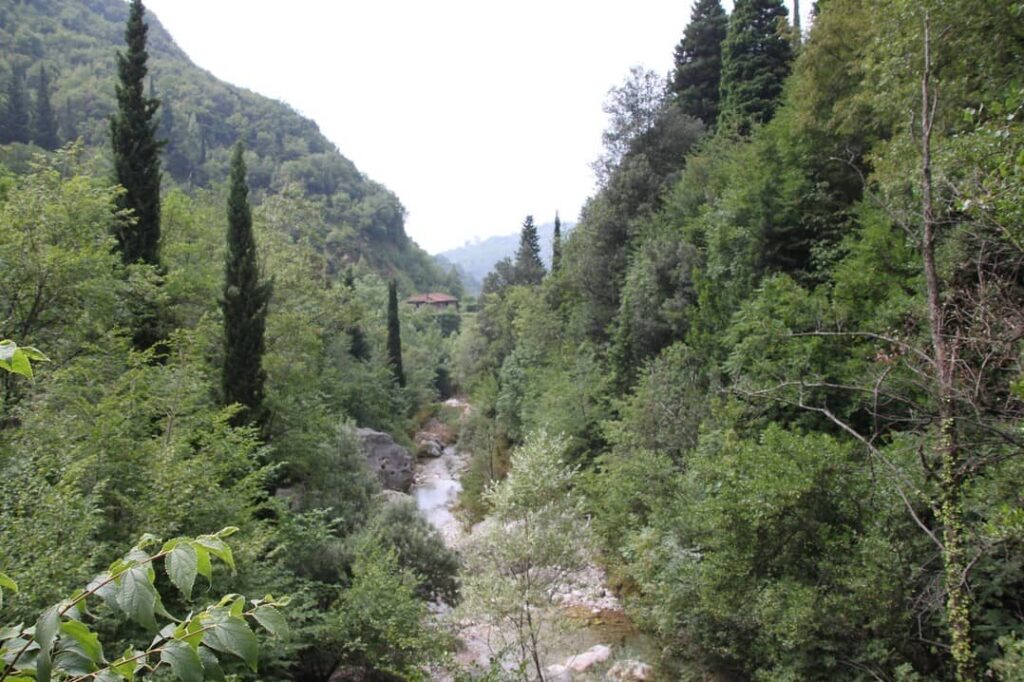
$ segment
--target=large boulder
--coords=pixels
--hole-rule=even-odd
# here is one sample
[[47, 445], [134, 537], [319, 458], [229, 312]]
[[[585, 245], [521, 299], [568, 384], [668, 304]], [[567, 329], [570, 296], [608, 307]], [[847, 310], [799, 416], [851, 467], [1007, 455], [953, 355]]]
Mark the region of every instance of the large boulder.
[[385, 433], [366, 428], [357, 428], [356, 433], [363, 454], [370, 468], [378, 477], [384, 489], [408, 492], [414, 480], [413, 458], [407, 449], [395, 443], [391, 436]]
[[606, 661], [611, 657], [611, 650], [609, 646], [597, 644], [586, 651], [570, 658], [566, 662], [565, 667], [570, 671], [574, 673], [581, 673], [589, 671], [597, 665]]

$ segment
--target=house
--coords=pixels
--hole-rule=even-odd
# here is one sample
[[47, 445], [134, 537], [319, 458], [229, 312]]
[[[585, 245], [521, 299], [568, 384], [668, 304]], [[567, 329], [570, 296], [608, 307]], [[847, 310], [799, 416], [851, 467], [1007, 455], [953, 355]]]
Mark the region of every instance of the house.
[[407, 298], [405, 302], [418, 309], [425, 304], [437, 310], [443, 310], [453, 308], [457, 311], [459, 308], [459, 299], [444, 293], [427, 293], [423, 294], [418, 294]]

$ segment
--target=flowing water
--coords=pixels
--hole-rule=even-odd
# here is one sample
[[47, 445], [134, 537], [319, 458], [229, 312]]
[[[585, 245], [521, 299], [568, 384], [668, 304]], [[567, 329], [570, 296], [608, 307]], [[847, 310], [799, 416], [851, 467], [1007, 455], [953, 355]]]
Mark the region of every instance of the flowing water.
[[[562, 606], [552, 610], [551, 617], [557, 621], [557, 630], [562, 633], [544, 661], [545, 665], [561, 663], [595, 645], [606, 645], [612, 648], [612, 660], [635, 659], [650, 661], [654, 659], [656, 652], [652, 642], [638, 631], [622, 610], [618, 600], [604, 587], [604, 573], [592, 565], [577, 576], [573, 584], [567, 585], [560, 597]], [[411, 492], [421, 513], [442, 535], [446, 544], [457, 551], [472, 529], [465, 529], [454, 513], [462, 487], [459, 479], [468, 462], [468, 456], [449, 445], [440, 457], [420, 459], [416, 466], [416, 478]], [[463, 666], [485, 666], [492, 655], [490, 641], [494, 633], [484, 624], [469, 620], [458, 621], [454, 626], [465, 647], [455, 658]], [[595, 673], [576, 674], [573, 680], [604, 679]], [[441, 674], [437, 679], [451, 679]], [[439, 617], [452, 617], [447, 612]], [[608, 668], [607, 663], [598, 669]]]

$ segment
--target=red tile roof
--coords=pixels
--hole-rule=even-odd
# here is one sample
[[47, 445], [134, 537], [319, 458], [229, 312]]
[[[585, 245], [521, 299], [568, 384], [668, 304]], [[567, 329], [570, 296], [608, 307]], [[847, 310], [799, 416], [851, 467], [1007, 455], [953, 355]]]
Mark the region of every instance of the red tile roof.
[[415, 304], [446, 303], [457, 303], [459, 299], [444, 293], [427, 293], [425, 294], [417, 294], [406, 299], [406, 303]]

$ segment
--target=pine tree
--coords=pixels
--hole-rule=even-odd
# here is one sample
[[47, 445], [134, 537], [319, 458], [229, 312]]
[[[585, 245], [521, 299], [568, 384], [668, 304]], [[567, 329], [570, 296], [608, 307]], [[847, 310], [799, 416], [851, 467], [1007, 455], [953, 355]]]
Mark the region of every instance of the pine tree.
[[519, 247], [516, 255], [515, 266], [515, 283], [529, 285], [538, 284], [542, 281], [545, 274], [545, 268], [541, 259], [538, 233], [534, 223], [532, 215], [528, 215], [524, 221], [522, 228]]
[[560, 217], [556, 211], [552, 244], [552, 258], [551, 271], [553, 274], [559, 271], [561, 267], [562, 249], [562, 243], [561, 226]]
[[3, 119], [0, 123], [0, 143], [29, 143], [31, 138], [29, 108], [29, 104], [25, 93], [22, 74], [17, 70], [13, 70], [8, 82], [6, 102], [3, 111]]
[[159, 265], [160, 219], [160, 157], [161, 145], [157, 138], [158, 121], [155, 117], [160, 102], [144, 94], [148, 55], [146, 49], [148, 27], [144, 20], [144, 8], [141, 0], [132, 0], [125, 35], [127, 50], [117, 55], [119, 82], [116, 86], [118, 109], [110, 122], [110, 128], [116, 181], [127, 190], [119, 198], [119, 208], [132, 210], [136, 222], [120, 228], [116, 236], [123, 262], [129, 264], [140, 262]]
[[723, 45], [721, 87], [721, 118], [743, 135], [750, 131], [751, 126], [769, 121], [773, 115], [792, 61], [792, 46], [787, 35], [783, 33], [787, 11], [782, 0], [737, 0], [729, 22], [728, 33]]
[[675, 49], [675, 68], [672, 79], [672, 90], [683, 113], [701, 120], [708, 128], [713, 128], [718, 118], [722, 59], [722, 45], [727, 35], [728, 17], [719, 0], [697, 0], [693, 6], [690, 21], [685, 30], [683, 37]]
[[249, 203], [243, 148], [240, 142], [233, 151], [230, 175], [230, 191], [227, 208], [228, 221], [226, 266], [222, 305], [224, 320], [224, 362], [222, 370], [222, 385], [225, 404], [239, 403], [245, 408], [238, 416], [237, 423], [259, 423], [264, 419], [263, 402], [265, 373], [262, 367], [262, 359], [265, 349], [265, 324], [272, 287], [270, 283], [261, 281]]
[[388, 299], [387, 349], [389, 363], [395, 379], [400, 387], [404, 387], [406, 383], [403, 367], [397, 292], [397, 286], [395, 280], [391, 280], [389, 284]]
[[45, 65], [41, 65], [38, 76], [33, 127], [33, 142], [44, 149], [53, 150], [60, 145], [56, 115], [52, 107], [48, 74]]

